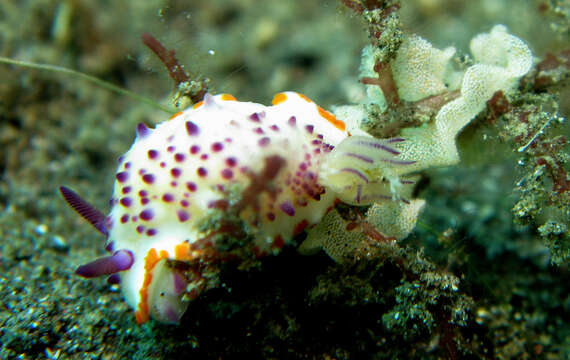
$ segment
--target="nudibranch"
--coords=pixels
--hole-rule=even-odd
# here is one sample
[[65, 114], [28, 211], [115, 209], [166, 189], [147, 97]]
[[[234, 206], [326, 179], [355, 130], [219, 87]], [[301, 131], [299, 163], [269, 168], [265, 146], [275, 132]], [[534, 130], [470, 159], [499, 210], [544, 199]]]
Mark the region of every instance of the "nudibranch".
[[204, 221], [214, 212], [234, 211], [244, 223], [251, 241], [243, 246], [254, 256], [275, 254], [297, 234], [320, 221], [324, 215], [340, 201], [356, 205], [364, 205], [383, 199], [394, 199], [397, 186], [405, 186], [407, 181], [398, 179], [398, 168], [414, 161], [398, 160], [397, 143], [402, 142], [402, 138], [376, 139], [363, 133], [352, 136], [345, 123], [301, 94], [286, 92], [275, 95], [272, 106], [238, 101], [230, 95], [206, 95], [203, 100], [152, 129], [143, 124], [138, 124], [135, 140], [129, 151], [120, 158], [113, 191], [110, 213], [107, 217], [65, 186], [60, 189], [67, 202], [107, 238], [106, 249], [112, 254], [79, 267], [76, 272], [85, 277], [109, 275], [109, 282], [119, 283], [127, 303], [134, 308], [137, 322], [142, 323], [151, 318], [164, 322], [178, 323], [190, 301], [200, 293], [200, 266], [193, 266], [209, 256], [200, 243], [208, 240], [212, 228], [204, 227]]

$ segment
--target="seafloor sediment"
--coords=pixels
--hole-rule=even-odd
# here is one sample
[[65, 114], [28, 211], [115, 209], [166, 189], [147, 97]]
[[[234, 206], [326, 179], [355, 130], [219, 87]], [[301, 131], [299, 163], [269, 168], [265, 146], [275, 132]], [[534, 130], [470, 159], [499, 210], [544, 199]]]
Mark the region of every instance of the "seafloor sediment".
[[[570, 294], [568, 263], [550, 264], [550, 253], [534, 224], [514, 225], [511, 210], [521, 195], [512, 190], [521, 177], [520, 157], [501, 136], [500, 123], [470, 126], [460, 140], [462, 163], [456, 167], [425, 172], [417, 192], [428, 204], [414, 233], [397, 247], [379, 245], [376, 256], [350, 266], [337, 264], [323, 254], [302, 257], [291, 247], [245, 271], [230, 264], [223, 269], [219, 287], [204, 293], [191, 304], [179, 327], [150, 322], [139, 327], [117, 288], [100, 279], [86, 280], [75, 276], [74, 269], [104, 253], [102, 237], [70, 210], [57, 192], [60, 184], [72, 187], [99, 208], [107, 210], [117, 158], [130, 147], [137, 123], [157, 124], [166, 118], [160, 111], [66, 75], [0, 64], [0, 359], [117, 359], [232, 358], [245, 354], [252, 358], [299, 359], [428, 358], [562, 359], [570, 357]], [[0, 55], [27, 61], [54, 64], [76, 69], [166, 103], [172, 93], [172, 84], [161, 64], [140, 41], [141, 32], [150, 32], [175, 52], [190, 73], [210, 77], [215, 92], [233, 93], [238, 99], [269, 103], [274, 93], [290, 89], [306, 94], [324, 107], [361, 101], [364, 93], [357, 79], [361, 48], [368, 43], [366, 27], [356, 14], [334, 0], [257, 1], [253, 0], [97, 2], [88, 1], [8, 0], [0, 2]], [[568, 2], [535, 0], [469, 1], [402, 1], [403, 31], [418, 33], [440, 48], [453, 45], [466, 54], [468, 39], [500, 22], [529, 44], [538, 61], [568, 47]], [[559, 116], [569, 116], [567, 78], [559, 88], [542, 90], [560, 99]], [[557, 131], [567, 136], [568, 126], [561, 123]]]

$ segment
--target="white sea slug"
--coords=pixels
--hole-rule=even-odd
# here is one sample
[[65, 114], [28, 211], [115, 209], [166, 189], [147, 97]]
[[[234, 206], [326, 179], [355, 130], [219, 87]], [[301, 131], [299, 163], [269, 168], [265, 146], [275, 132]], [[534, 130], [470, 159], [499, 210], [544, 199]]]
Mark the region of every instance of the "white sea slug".
[[410, 181], [398, 180], [394, 169], [414, 162], [398, 160], [399, 152], [390, 144], [405, 141], [401, 138], [379, 140], [368, 136], [351, 136], [343, 122], [301, 94], [288, 92], [276, 94], [272, 106], [237, 101], [230, 95], [206, 95], [203, 101], [151, 129], [139, 123], [135, 141], [129, 151], [120, 158], [111, 203], [111, 213], [106, 217], [68, 188], [61, 187], [62, 195], [72, 207], [107, 237], [106, 249], [113, 254], [79, 267], [77, 273], [85, 277], [108, 275], [111, 282], [119, 282], [126, 300], [135, 310], [137, 322], [142, 324], [151, 317], [159, 321], [178, 323], [190, 300], [198, 296], [200, 287], [195, 286], [199, 276], [200, 266], [190, 266], [201, 261], [204, 253], [196, 244], [209, 237], [201, 224], [215, 211], [235, 211], [236, 206], [230, 202], [230, 193], [256, 199], [252, 204], [239, 201], [237, 212], [254, 240], [242, 246], [254, 256], [277, 252], [305, 227], [315, 225], [339, 200], [355, 204], [369, 204], [379, 199], [394, 198], [393, 189]]

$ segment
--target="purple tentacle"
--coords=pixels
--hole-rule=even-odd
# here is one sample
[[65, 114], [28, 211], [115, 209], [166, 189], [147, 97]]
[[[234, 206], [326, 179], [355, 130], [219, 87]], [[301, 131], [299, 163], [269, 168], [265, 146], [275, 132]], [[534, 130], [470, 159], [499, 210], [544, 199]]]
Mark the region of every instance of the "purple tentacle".
[[64, 186], [60, 186], [60, 191], [62, 195], [65, 200], [79, 215], [85, 219], [100, 232], [107, 237], [108, 233], [105, 223], [105, 215], [93, 206], [83, 199], [80, 196], [70, 189]]
[[361, 140], [359, 142], [358, 140], [358, 145], [362, 145], [385, 151], [394, 155], [398, 155], [401, 153], [398, 151], [390, 147], [377, 142]]
[[400, 137], [396, 137], [396, 138], [387, 139], [387, 142], [390, 143], [401, 142], [405, 141], [405, 139]]
[[396, 165], [410, 165], [415, 163], [418, 161], [410, 160], [403, 160], [385, 159], [381, 159], [381, 161], [389, 163]]
[[98, 276], [114, 274], [120, 271], [128, 270], [132, 265], [134, 261], [134, 257], [131, 251], [125, 249], [116, 251], [113, 255], [97, 259], [87, 264], [79, 266], [75, 272], [77, 274], [83, 277], [88, 278], [98, 277]]
[[357, 188], [357, 193], [355, 198], [355, 202], [359, 204], [361, 201], [362, 185], [358, 185]]
[[345, 156], [349, 156], [368, 163], [373, 163], [374, 161], [372, 158], [362, 155], [354, 153], [344, 153]]
[[346, 172], [351, 173], [361, 178], [365, 183], [369, 183], [369, 179], [360, 171], [356, 169], [350, 168], [344, 168], [339, 170], [341, 171], [339, 172]]

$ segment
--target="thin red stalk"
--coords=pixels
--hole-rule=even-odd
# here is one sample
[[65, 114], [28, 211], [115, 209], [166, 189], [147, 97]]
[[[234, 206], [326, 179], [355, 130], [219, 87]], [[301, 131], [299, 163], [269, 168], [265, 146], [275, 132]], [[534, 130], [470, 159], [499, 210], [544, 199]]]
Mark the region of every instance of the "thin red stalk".
[[155, 53], [166, 67], [169, 73], [169, 76], [178, 84], [189, 81], [189, 77], [183, 69], [183, 68], [178, 61], [175, 56], [175, 50], [168, 50], [154, 37], [151, 34], [144, 32], [141, 37], [142, 41], [149, 49]]

